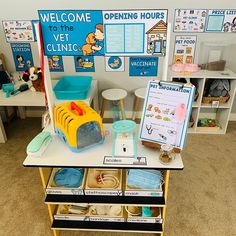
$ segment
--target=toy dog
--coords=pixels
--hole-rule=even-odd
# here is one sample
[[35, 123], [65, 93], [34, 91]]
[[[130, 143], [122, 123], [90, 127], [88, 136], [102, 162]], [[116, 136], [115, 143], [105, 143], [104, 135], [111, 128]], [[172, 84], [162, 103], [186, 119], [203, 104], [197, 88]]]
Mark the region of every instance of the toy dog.
[[62, 103], [58, 105], [54, 108], [54, 112], [55, 130], [59, 136], [69, 147], [71, 151], [75, 152], [79, 152], [83, 150], [104, 142], [105, 132], [102, 123], [102, 119], [99, 114], [98, 114], [90, 107], [85, 103], [81, 101], [77, 101], [75, 102], [70, 102]]
[[94, 47], [96, 43], [95, 35], [92, 31], [92, 33], [89, 33], [87, 36], [86, 41], [85, 39], [86, 43], [86, 44], [83, 45], [82, 48], [79, 48], [80, 52], [81, 50], [84, 56], [92, 54], [96, 51], [92, 49], [93, 45]]
[[41, 92], [44, 91], [43, 88], [42, 73], [41, 68], [37, 67], [30, 67], [29, 69], [24, 72], [22, 78], [25, 82], [29, 82], [30, 80], [32, 83], [32, 87], [31, 85], [29, 86], [31, 91], [37, 91]]

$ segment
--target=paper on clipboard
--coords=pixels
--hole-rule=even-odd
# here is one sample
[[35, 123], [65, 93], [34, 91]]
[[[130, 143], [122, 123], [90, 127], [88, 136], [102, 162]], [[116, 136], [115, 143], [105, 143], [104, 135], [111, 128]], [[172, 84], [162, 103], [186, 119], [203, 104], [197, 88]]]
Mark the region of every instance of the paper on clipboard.
[[[168, 144], [181, 149], [183, 148], [187, 131], [189, 119], [192, 107], [193, 99], [194, 99], [195, 87], [192, 85], [183, 85], [176, 83], [165, 82], [161, 82], [156, 80], [151, 80], [153, 81], [149, 81], [147, 88], [147, 92], [145, 101], [143, 111], [140, 128], [139, 138], [144, 141], [147, 141], [162, 144]], [[179, 116], [179, 112], [180, 114], [183, 107], [184, 113], [182, 112], [183, 117], [180, 120]]]

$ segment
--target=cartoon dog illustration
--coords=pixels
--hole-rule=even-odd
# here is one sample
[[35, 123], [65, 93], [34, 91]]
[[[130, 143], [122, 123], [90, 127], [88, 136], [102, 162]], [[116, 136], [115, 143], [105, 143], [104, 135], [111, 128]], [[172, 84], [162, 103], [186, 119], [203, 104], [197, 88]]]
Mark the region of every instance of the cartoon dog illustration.
[[79, 51], [83, 51], [82, 52], [84, 56], [89, 55], [94, 53], [96, 51], [93, 49], [92, 48], [94, 45], [95, 47], [96, 41], [94, 32], [91, 33], [89, 33], [86, 38], [86, 40], [85, 38], [86, 44], [83, 45], [82, 48], [79, 48]]
[[104, 32], [103, 25], [101, 24], [97, 24], [95, 27], [95, 32], [92, 32], [88, 34], [85, 40], [86, 44], [83, 45], [81, 49], [79, 46], [78, 50], [82, 52], [84, 56], [89, 55], [90, 55], [94, 54], [98, 52], [102, 49], [104, 45], [103, 46], [104, 36]]
[[119, 67], [119, 63], [120, 65], [119, 60], [120, 59], [115, 58], [117, 59], [114, 59], [114, 62], [109, 64], [109, 65], [111, 68], [115, 68]]
[[223, 29], [224, 32], [229, 32], [231, 24], [229, 23], [231, 22], [226, 22], [225, 24], [224, 22]]
[[150, 111], [151, 111], [151, 110], [153, 106], [152, 104], [149, 104], [147, 110]]

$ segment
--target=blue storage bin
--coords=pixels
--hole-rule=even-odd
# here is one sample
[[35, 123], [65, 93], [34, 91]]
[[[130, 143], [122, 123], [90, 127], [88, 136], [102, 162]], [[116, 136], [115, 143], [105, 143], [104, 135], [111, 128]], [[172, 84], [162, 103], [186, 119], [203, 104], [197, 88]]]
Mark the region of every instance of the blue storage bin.
[[83, 100], [87, 98], [87, 94], [90, 89], [92, 80], [92, 77], [90, 76], [65, 76], [61, 78], [56, 85], [53, 90], [57, 99], [64, 100]]

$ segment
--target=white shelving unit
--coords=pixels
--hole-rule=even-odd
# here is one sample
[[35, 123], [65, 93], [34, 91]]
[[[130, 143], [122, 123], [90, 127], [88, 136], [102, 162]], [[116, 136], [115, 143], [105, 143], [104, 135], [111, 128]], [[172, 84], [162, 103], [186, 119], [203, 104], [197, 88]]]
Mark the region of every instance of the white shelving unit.
[[[201, 70], [197, 72], [190, 74], [183, 74], [174, 72], [169, 69], [169, 80], [172, 81], [176, 78], [183, 78], [188, 79], [195, 78], [198, 82], [198, 89], [199, 95], [197, 99], [193, 104], [192, 112], [192, 116], [194, 120], [194, 124], [192, 128], [189, 128], [188, 132], [191, 133], [217, 134], [225, 134], [227, 129], [230, 114], [235, 96], [236, 86], [236, 74], [228, 69], [221, 71], [215, 71]], [[206, 81], [210, 79], [226, 79], [230, 80], [230, 84], [231, 88], [229, 92], [230, 98], [226, 103], [220, 103], [218, 107], [214, 107], [209, 103], [202, 103], [203, 94]], [[220, 125], [220, 129], [216, 130], [212, 129], [213, 130], [209, 129], [203, 132], [197, 125], [199, 118], [207, 118], [216, 119]]]

